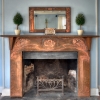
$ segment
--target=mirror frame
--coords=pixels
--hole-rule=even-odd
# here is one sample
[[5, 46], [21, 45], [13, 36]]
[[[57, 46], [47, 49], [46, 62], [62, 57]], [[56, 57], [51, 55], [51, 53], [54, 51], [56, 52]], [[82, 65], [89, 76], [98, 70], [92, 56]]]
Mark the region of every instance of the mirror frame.
[[66, 29], [55, 29], [56, 33], [70, 33], [71, 31], [71, 8], [69, 7], [29, 7], [29, 32], [32, 33], [44, 33], [45, 31], [45, 29], [34, 29], [34, 11], [66, 11]]

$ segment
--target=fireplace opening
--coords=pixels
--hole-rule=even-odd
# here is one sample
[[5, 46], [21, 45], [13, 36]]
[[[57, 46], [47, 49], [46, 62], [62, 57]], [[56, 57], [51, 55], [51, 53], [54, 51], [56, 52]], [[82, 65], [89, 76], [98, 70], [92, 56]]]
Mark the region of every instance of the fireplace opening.
[[[51, 84], [55, 85], [56, 87], [58, 83], [54, 81], [57, 79], [57, 81], [63, 79], [63, 85], [61, 85], [63, 88], [63, 93], [73, 93], [77, 95], [77, 88], [78, 90], [77, 81], [77, 52], [23, 52], [23, 91], [25, 94], [32, 90], [35, 91], [35, 95], [38, 90], [37, 83], [38, 85], [37, 81], [38, 77], [43, 83], [45, 79], [46, 80], [50, 79], [51, 81], [51, 83], [49, 82], [51, 86], [51, 88], [51, 89], [50, 88], [50, 86], [47, 85], [46, 86], [47, 83], [42, 84], [42, 86], [46, 85], [45, 88], [46, 90], [47, 91], [52, 93], [54, 89], [57, 90], [55, 92], [56, 93], [61, 91], [59, 91], [58, 87], [60, 86], [57, 87], [58, 90], [55, 89]], [[44, 93], [42, 90], [41, 93]], [[49, 89], [50, 89], [50, 91], [48, 91]], [[60, 82], [59, 83], [60, 85]]]

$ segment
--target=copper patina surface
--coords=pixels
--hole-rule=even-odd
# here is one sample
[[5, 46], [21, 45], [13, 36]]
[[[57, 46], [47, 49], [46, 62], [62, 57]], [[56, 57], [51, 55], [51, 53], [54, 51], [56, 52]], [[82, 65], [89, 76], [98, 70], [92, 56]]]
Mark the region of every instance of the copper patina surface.
[[66, 51], [77, 51], [78, 53], [78, 96], [90, 96], [90, 49], [87, 42], [86, 41], [87, 38], [81, 38], [83, 37], [77, 38], [72, 37], [74, 38], [62, 37], [53, 37], [47, 36], [49, 37], [26, 37], [20, 38], [22, 37], [16, 37], [16, 42], [15, 40], [14, 45], [12, 49], [11, 50], [11, 54], [10, 58], [11, 64], [11, 89], [10, 87], [11, 93], [11, 97], [22, 97], [23, 95], [23, 73], [22, 56], [22, 52], [25, 51], [40, 51], [38, 52], [46, 51], [44, 52], [53, 51], [61, 52]]

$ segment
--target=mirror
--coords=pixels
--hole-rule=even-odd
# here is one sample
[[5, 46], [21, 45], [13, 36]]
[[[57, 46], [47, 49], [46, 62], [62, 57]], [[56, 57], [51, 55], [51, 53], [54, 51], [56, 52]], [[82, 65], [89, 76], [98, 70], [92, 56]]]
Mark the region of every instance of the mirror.
[[[62, 29], [66, 29], [66, 12], [64, 11], [34, 11], [34, 29], [42, 29], [47, 28]], [[40, 24], [41, 23], [43, 24]]]
[[71, 17], [70, 19], [71, 15], [70, 17], [71, 13], [71, 8], [69, 7], [30, 7], [29, 10], [29, 31], [30, 33], [37, 32], [45, 32], [45, 28], [54, 28], [56, 32], [57, 34], [57, 32], [70, 33], [71, 31]]

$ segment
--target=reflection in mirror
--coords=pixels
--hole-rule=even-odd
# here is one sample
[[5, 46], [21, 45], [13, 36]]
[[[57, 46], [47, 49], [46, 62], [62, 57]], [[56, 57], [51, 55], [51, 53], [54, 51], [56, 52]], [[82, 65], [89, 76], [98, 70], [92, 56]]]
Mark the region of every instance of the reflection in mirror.
[[[66, 29], [66, 11], [34, 11], [34, 28], [37, 29], [51, 28], [60, 29]], [[41, 23], [43, 24], [40, 24]]]

